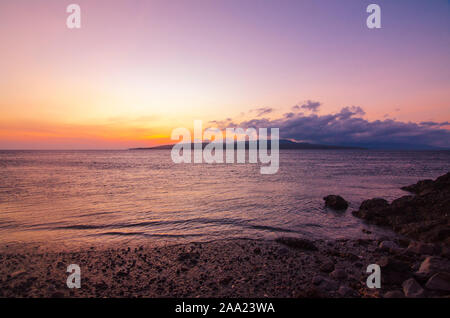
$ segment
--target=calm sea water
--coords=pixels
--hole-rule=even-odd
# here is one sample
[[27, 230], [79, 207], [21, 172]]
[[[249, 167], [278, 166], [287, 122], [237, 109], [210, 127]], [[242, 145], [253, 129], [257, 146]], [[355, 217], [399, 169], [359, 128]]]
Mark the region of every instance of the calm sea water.
[[[0, 243], [54, 243], [90, 245], [132, 243], [177, 243], [239, 237], [266, 238], [288, 235], [330, 239], [363, 237], [362, 228], [368, 227], [350, 214], [365, 198], [382, 197], [391, 200], [406, 194], [399, 188], [425, 178], [434, 178], [450, 170], [450, 152], [439, 152], [319, 150], [286, 150], [280, 152], [280, 171], [274, 175], [260, 175], [259, 166], [252, 164], [173, 164], [168, 150], [148, 151], [0, 151]], [[322, 197], [329, 194], [339, 194], [351, 202], [351, 207], [344, 214], [325, 209]], [[374, 232], [380, 229], [370, 227]]]

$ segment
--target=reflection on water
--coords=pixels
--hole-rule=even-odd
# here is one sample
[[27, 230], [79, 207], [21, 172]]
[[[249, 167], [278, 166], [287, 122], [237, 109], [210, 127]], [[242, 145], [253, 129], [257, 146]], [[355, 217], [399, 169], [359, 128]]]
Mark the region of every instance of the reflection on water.
[[[293, 235], [321, 238], [361, 237], [363, 224], [349, 213], [358, 207], [362, 200], [378, 196], [391, 200], [405, 194], [400, 188], [423, 178], [434, 178], [450, 170], [450, 152], [417, 152], [326, 150], [280, 150], [280, 171], [273, 175], [261, 175], [256, 164], [173, 164], [168, 150], [148, 151], [0, 151], [0, 242], [59, 242], [79, 244], [96, 244], [138, 242], [154, 243], [200, 241], [234, 237], [271, 238], [282, 235]], [[322, 197], [329, 194], [339, 194], [351, 202], [349, 210], [343, 214], [324, 209]]]

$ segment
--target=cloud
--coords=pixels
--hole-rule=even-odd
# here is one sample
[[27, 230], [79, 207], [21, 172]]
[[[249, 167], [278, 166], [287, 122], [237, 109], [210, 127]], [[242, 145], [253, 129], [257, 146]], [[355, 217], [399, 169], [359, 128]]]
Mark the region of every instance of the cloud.
[[420, 124], [424, 126], [435, 127], [439, 127], [450, 126], [450, 122], [446, 121], [447, 122], [442, 122], [438, 123], [440, 122], [426, 121], [428, 122], [421, 122]]
[[321, 104], [320, 102], [310, 101], [312, 100], [307, 100], [306, 102], [301, 105], [296, 105], [292, 107], [293, 110], [297, 110], [304, 109], [312, 112], [316, 112], [318, 111]]
[[208, 122], [208, 124], [212, 124], [212, 126], [217, 127], [221, 127], [236, 126], [236, 124], [234, 124], [231, 118], [227, 118], [224, 120], [212, 120]]
[[338, 113], [324, 115], [296, 113], [286, 113], [282, 118], [274, 119], [252, 119], [238, 123], [235, 127], [250, 128], [280, 128], [280, 138], [291, 139], [322, 144], [356, 146], [389, 149], [393, 148], [408, 149], [450, 148], [450, 131], [441, 127], [449, 125], [449, 122], [436, 123], [432, 122], [415, 123], [398, 121], [394, 119], [387, 119], [370, 121], [360, 117], [366, 114], [362, 107], [356, 106], [343, 107]]
[[263, 108], [259, 108], [251, 110], [251, 112], [253, 111], [257, 112], [257, 117], [261, 117], [263, 115], [268, 114], [272, 112], [273, 112], [273, 108], [265, 107], [261, 107]]
[[340, 118], [349, 118], [353, 116], [363, 116], [366, 114], [364, 110], [359, 106], [348, 106], [343, 108], [342, 108], [339, 114], [338, 114]]
[[288, 112], [290, 113], [285, 113], [283, 116], [286, 118], [291, 118], [295, 116], [296, 115], [292, 112]]

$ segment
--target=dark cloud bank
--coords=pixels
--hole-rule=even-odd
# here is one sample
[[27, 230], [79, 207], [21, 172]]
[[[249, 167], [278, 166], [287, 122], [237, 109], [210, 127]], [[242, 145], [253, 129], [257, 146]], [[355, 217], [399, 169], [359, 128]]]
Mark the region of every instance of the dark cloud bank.
[[360, 106], [343, 107], [340, 112], [333, 114], [320, 115], [316, 114], [321, 103], [309, 101], [301, 106], [294, 106], [292, 110], [307, 110], [311, 113], [293, 112], [287, 113], [281, 118], [273, 120], [262, 118], [236, 123], [229, 121], [216, 123], [224, 124], [222, 128], [227, 127], [257, 128], [264, 127], [269, 128], [274, 127], [280, 129], [280, 138], [320, 144], [363, 147], [375, 149], [450, 149], [450, 131], [444, 128], [449, 128], [449, 123], [425, 122], [420, 123], [402, 122], [392, 119], [369, 121], [360, 117], [366, 113]]

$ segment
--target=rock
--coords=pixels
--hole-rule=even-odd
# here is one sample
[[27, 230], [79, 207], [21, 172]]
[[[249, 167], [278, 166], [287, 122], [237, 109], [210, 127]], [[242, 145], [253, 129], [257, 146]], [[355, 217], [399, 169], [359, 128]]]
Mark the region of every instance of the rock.
[[315, 287], [310, 287], [305, 290], [302, 290], [298, 292], [295, 296], [297, 298], [322, 298], [324, 295]]
[[289, 254], [289, 250], [287, 248], [281, 247], [283, 248], [278, 249], [278, 255], [280, 256], [284, 256]]
[[424, 289], [420, 286], [420, 284], [413, 278], [407, 279], [409, 280], [404, 281], [402, 285], [405, 296], [408, 297], [417, 298], [424, 297], [425, 293]]
[[323, 292], [324, 291], [334, 291], [338, 289], [339, 285], [336, 281], [329, 279], [319, 275], [315, 275], [311, 281], [312, 284], [316, 286], [317, 286], [317, 288]]
[[450, 259], [450, 246], [442, 246], [441, 253], [440, 255], [445, 258]]
[[411, 269], [409, 264], [406, 262], [393, 256], [384, 257], [379, 260], [376, 264], [380, 265], [381, 271], [381, 278], [383, 284], [400, 284], [410, 276]]
[[389, 203], [385, 199], [377, 198], [366, 200], [362, 202], [358, 211], [353, 211], [352, 214], [357, 217], [370, 221], [376, 224], [382, 225], [386, 225], [387, 223], [385, 219], [389, 212]]
[[404, 295], [402, 291], [394, 290], [396, 291], [389, 291], [385, 293], [383, 297], [386, 298], [404, 298]]
[[99, 282], [101, 283], [94, 284], [95, 289], [98, 290], [102, 290], [102, 291], [107, 289], [108, 287], [108, 285], [103, 281]]
[[348, 208], [348, 202], [340, 196], [338, 195], [329, 195], [325, 197], [324, 196], [325, 204], [326, 206], [336, 210], [344, 210]]
[[334, 277], [333, 278], [341, 280], [346, 278], [347, 277], [347, 273], [344, 270], [340, 269], [336, 269], [332, 272], [331, 272], [330, 276]]
[[334, 290], [338, 289], [339, 285], [336, 281], [330, 280], [324, 280], [324, 281], [321, 285], [325, 290], [330, 291], [336, 291]]
[[439, 272], [441, 273], [437, 273], [430, 278], [427, 282], [425, 286], [427, 289], [441, 291], [446, 291], [446, 292], [450, 291], [450, 275], [449, 273], [445, 273]]
[[222, 285], [227, 286], [225, 285], [229, 285], [229, 283], [234, 279], [230, 276], [228, 276], [226, 277], [222, 279], [221, 279], [219, 283]]
[[400, 249], [396, 243], [392, 241], [382, 241], [379, 245], [380, 249], [392, 252], [396, 252], [400, 251]]
[[11, 278], [13, 278], [13, 279], [18, 277], [21, 276], [27, 272], [24, 270], [19, 270], [17, 271], [16, 271], [11, 274]]
[[323, 281], [321, 282], [319, 287], [324, 290], [329, 291], [336, 291], [339, 287], [339, 283], [333, 280], [327, 279], [323, 279]]
[[200, 254], [195, 252], [185, 253], [187, 252], [183, 252], [179, 254], [177, 260], [189, 266], [193, 266], [197, 265]]
[[417, 194], [418, 194], [427, 190], [431, 190], [433, 187], [433, 180], [427, 179], [426, 180], [422, 180], [412, 185], [401, 187], [402, 190]]
[[409, 245], [411, 241], [411, 240], [404, 238], [398, 238], [397, 237], [396, 242], [399, 246], [399, 247], [403, 248], [407, 248]]
[[[371, 223], [390, 227], [396, 232], [408, 238], [424, 242], [435, 243], [442, 243], [447, 246], [450, 245], [450, 221], [448, 208], [450, 205], [450, 172], [434, 180], [420, 181], [415, 185], [406, 187], [418, 195], [412, 195], [404, 196], [395, 200], [390, 204], [385, 200], [378, 198], [363, 201], [358, 211], [353, 211], [352, 214]], [[427, 249], [427, 255], [430, 251], [428, 245], [421, 248]], [[433, 253], [439, 253], [435, 249]]]
[[274, 240], [279, 243], [280, 243], [292, 248], [307, 250], [313, 251], [317, 251], [318, 249], [313, 242], [305, 239], [296, 238], [288, 237], [281, 237]]
[[435, 248], [433, 244], [426, 244], [428, 243], [418, 242], [412, 241], [409, 245], [407, 249], [408, 252], [411, 252], [416, 254], [427, 255], [432, 255], [434, 254]]
[[423, 277], [427, 278], [439, 272], [444, 272], [448, 271], [450, 267], [450, 263], [448, 260], [438, 257], [429, 256], [421, 264], [419, 269], [416, 274], [421, 277]]
[[328, 261], [326, 262], [320, 266], [320, 270], [323, 272], [329, 273], [333, 271], [335, 267], [333, 262], [330, 262]]
[[314, 276], [312, 280], [312, 284], [317, 285], [318, 285], [324, 281], [323, 277], [319, 276]]
[[337, 292], [341, 297], [350, 297], [354, 295], [354, 290], [346, 286], [340, 286]]
[[362, 210], [367, 210], [378, 209], [376, 210], [383, 209], [389, 207], [389, 203], [385, 199], [379, 198], [376, 198], [372, 199], [366, 200], [362, 202], [359, 209]]

